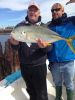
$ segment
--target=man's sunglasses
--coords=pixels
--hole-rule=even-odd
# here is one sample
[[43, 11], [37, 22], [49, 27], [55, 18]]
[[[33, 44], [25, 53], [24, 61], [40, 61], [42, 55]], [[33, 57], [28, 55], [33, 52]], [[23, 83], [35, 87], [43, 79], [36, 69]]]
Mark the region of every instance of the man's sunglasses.
[[61, 8], [57, 8], [55, 9], [51, 9], [52, 14], [55, 10], [56, 12], [60, 11]]

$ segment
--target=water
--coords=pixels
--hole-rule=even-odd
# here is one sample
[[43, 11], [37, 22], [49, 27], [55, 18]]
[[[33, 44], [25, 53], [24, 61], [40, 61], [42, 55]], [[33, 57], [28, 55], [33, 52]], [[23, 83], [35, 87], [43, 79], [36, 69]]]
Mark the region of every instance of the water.
[[[7, 34], [7, 35], [2, 34], [4, 35], [2, 35], [1, 33], [0, 37], [0, 41], [2, 45], [2, 50], [4, 53], [5, 47], [5, 43], [10, 37], [11, 36]], [[6, 33], [5, 32], [5, 34], [6, 34]]]

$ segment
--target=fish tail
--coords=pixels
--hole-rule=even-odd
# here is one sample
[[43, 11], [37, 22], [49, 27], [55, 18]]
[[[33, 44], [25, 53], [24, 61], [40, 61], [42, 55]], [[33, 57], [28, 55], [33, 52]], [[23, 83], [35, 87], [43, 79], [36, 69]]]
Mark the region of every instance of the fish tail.
[[71, 36], [73, 37], [66, 39], [66, 41], [68, 45], [73, 52], [74, 54], [75, 52], [75, 48], [73, 44], [74, 39], [75, 41], [75, 36]]

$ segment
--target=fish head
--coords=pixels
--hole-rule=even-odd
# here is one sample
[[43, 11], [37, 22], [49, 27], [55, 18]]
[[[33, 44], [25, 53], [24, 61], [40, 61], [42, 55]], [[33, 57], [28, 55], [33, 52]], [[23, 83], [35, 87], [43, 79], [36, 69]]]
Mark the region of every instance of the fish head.
[[33, 31], [31, 27], [27, 26], [23, 26], [21, 27], [15, 28], [11, 33], [12, 37], [16, 40], [23, 42], [32, 43], [30, 42], [35, 42], [33, 36], [34, 38], [33, 33]]

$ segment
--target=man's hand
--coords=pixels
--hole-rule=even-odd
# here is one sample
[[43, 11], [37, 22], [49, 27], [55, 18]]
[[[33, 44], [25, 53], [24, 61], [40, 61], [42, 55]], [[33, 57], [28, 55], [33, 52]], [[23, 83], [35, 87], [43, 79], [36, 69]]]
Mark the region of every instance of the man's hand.
[[40, 39], [38, 39], [36, 40], [38, 45], [40, 48], [44, 48], [52, 44], [49, 44], [49, 42], [44, 41]]
[[10, 43], [14, 45], [18, 45], [19, 43], [20, 42], [11, 37], [9, 40]]

